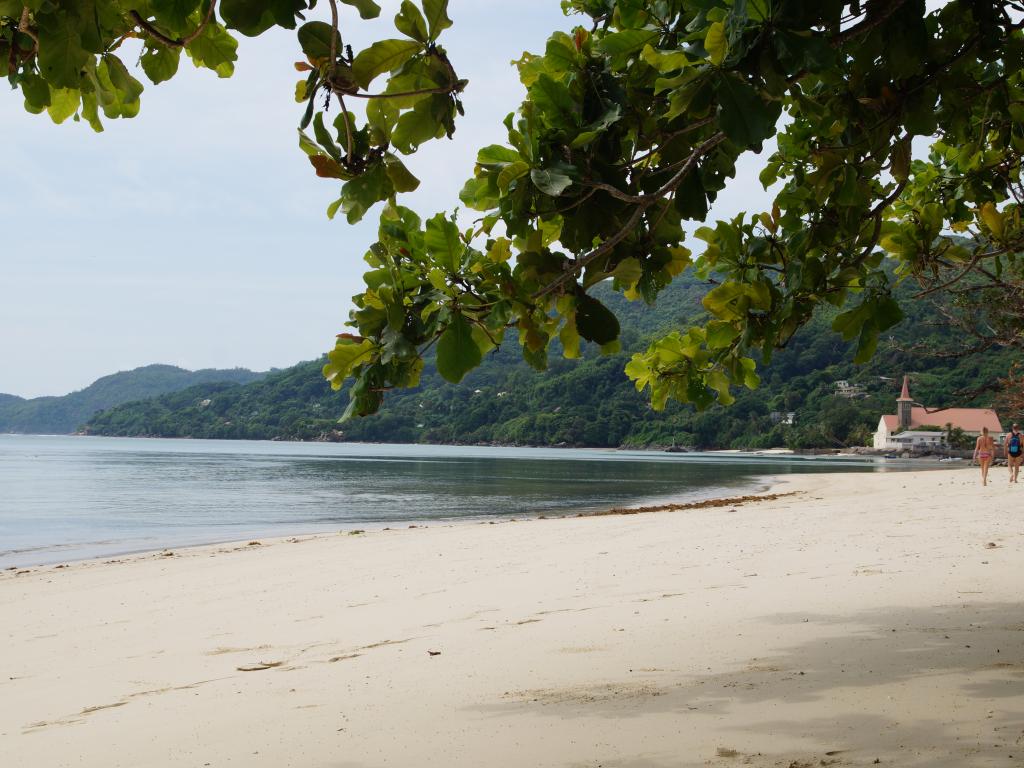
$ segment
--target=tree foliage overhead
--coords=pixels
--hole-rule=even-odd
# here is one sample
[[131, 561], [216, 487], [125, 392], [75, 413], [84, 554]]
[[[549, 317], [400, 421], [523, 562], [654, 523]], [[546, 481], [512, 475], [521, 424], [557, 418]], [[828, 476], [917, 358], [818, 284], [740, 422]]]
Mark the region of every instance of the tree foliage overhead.
[[[954, 313], [984, 343], [1021, 344], [1022, 246], [1020, 158], [1024, 147], [1024, 4], [993, 0], [948, 0], [929, 13], [923, 0], [563, 0], [562, 7], [581, 22], [571, 33], [554, 32], [542, 54], [526, 54], [516, 63], [527, 97], [506, 119], [507, 143], [482, 148], [460, 198], [478, 217], [470, 223], [443, 212], [424, 219], [395, 199], [417, 183], [398, 158], [432, 138], [451, 135], [465, 85], [435, 40], [449, 22], [446, 0], [404, 1], [394, 23], [401, 37], [376, 42], [356, 55], [344, 44], [335, 0], [329, 0], [330, 21], [307, 21], [297, 29], [306, 76], [295, 96], [306, 104], [300, 143], [318, 175], [346, 181], [329, 214], [342, 210], [351, 223], [384, 200], [378, 239], [367, 252], [366, 292], [355, 298], [351, 332], [340, 335], [323, 372], [336, 387], [352, 376], [350, 414], [377, 411], [387, 390], [418, 383], [425, 350], [436, 344], [438, 372], [457, 383], [510, 334], [531, 366], [543, 370], [554, 338], [565, 357], [578, 356], [581, 339], [615, 352], [620, 331], [618, 318], [591, 290], [606, 280], [630, 299], [654, 304], [660, 291], [687, 268], [714, 285], [703, 300], [711, 319], [703, 325], [672, 331], [632, 357], [625, 371], [660, 409], [670, 400], [705, 406], [733, 402], [735, 388], [758, 386], [755, 357], [766, 361], [824, 306], [841, 308], [832, 325], [863, 362], [873, 355], [880, 335], [902, 319], [893, 281], [917, 281], [919, 298], [934, 292], [955, 292]], [[134, 115], [141, 88], [114, 53], [125, 37], [144, 38], [143, 68], [154, 82], [172, 75], [182, 48], [198, 63], [228, 75], [235, 54], [229, 30], [258, 35], [273, 26], [296, 28], [307, 5], [299, 0], [223, 0], [216, 2], [0, 0], [0, 51], [29, 108], [60, 119], [76, 112], [97, 126], [97, 106], [109, 117]], [[765, 155], [760, 182], [775, 195], [771, 208], [708, 224], [708, 209], [734, 176], [737, 159], [761, 151], [772, 138], [775, 147]], [[371, 0], [344, 0], [369, 18], [380, 10]], [[341, 110], [329, 129], [324, 115], [333, 94]], [[367, 102], [363, 119], [345, 108], [356, 97]], [[685, 245], [686, 230], [695, 227], [699, 250]], [[386, 74], [383, 90], [371, 92], [373, 82]]]

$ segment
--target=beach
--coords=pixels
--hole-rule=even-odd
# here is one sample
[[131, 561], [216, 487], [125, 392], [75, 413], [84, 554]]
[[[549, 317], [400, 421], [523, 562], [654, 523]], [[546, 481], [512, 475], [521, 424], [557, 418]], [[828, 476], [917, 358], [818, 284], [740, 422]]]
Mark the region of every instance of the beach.
[[1006, 487], [1005, 470], [993, 470], [990, 487], [981, 489], [977, 469], [916, 472], [785, 476], [770, 489], [776, 499], [705, 508], [640, 514], [459, 523], [294, 537], [178, 550], [0, 572], [0, 762], [7, 768], [74, 766], [307, 766], [311, 768], [367, 768], [375, 766], [536, 766], [650, 768], [705, 766], [1008, 766], [1024, 764], [1024, 487]]

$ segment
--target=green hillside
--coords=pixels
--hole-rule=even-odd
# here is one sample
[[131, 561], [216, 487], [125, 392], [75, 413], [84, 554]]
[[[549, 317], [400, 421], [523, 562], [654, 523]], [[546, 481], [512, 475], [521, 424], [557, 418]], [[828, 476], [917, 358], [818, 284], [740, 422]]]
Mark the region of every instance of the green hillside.
[[[700, 300], [707, 286], [687, 279], [666, 290], [654, 309], [609, 292], [601, 297], [623, 320], [623, 352], [606, 358], [589, 349], [583, 360], [571, 361], [552, 354], [549, 371], [540, 375], [522, 361], [514, 344], [505, 344], [459, 385], [444, 383], [429, 361], [418, 389], [391, 392], [380, 414], [339, 425], [336, 421], [347, 403], [347, 393], [333, 393], [320, 374], [321, 361], [305, 362], [244, 386], [206, 385], [111, 409], [90, 420], [87, 432], [105, 435], [364, 441], [599, 446], [688, 446], [710, 448], [835, 447], [867, 443], [881, 412], [892, 412], [903, 372], [912, 372], [914, 397], [932, 407], [991, 405], [991, 396], [965, 397], [956, 393], [993, 383], [1011, 362], [1006, 350], [954, 359], [899, 349], [924, 342], [935, 350], [947, 349], [954, 337], [948, 330], [930, 325], [927, 305], [910, 303], [914, 310], [868, 365], [853, 366], [851, 348], [830, 330], [830, 317], [818, 317], [763, 369], [761, 389], [741, 392], [734, 406], [700, 412], [676, 404], [656, 414], [622, 373], [627, 359], [657, 331], [690, 323], [702, 315]], [[835, 396], [834, 381], [844, 379], [863, 387], [866, 398], [851, 400]], [[780, 424], [780, 414], [795, 412], [795, 425]]]
[[86, 388], [67, 395], [27, 399], [0, 393], [0, 432], [60, 434], [73, 432], [97, 412], [124, 403], [153, 397], [197, 385], [219, 382], [245, 384], [259, 380], [264, 374], [242, 369], [208, 369], [190, 371], [174, 366], [156, 364], [102, 377]]

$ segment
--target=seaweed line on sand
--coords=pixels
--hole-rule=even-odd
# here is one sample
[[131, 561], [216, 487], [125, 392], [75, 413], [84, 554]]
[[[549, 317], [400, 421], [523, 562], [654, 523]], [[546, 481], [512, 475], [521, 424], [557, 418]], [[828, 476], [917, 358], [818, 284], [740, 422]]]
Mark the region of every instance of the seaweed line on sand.
[[792, 492], [758, 495], [750, 495], [726, 498], [715, 498], [692, 502], [667, 504], [653, 506], [626, 508], [615, 508], [604, 510], [578, 513], [575, 517], [584, 517], [618, 515], [630, 515], [654, 512], [712, 508], [718, 507], [733, 506], [754, 502], [771, 501], [781, 498], [798, 494], [798, 490]]

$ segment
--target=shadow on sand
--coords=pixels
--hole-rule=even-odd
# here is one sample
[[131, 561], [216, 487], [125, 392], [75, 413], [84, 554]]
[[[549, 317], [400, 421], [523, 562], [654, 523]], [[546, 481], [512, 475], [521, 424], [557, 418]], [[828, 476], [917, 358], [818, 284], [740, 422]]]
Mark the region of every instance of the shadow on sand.
[[[760, 754], [748, 747], [723, 755], [679, 756], [677, 760], [653, 754], [603, 763], [624, 768], [689, 768], [693, 766], [745, 765], [799, 768], [877, 764], [937, 768], [973, 768], [1024, 765], [1024, 603], [967, 603], [920, 608], [894, 607], [848, 615], [774, 614], [760, 618], [767, 624], [792, 627], [794, 638], [813, 633], [815, 638], [757, 658], [739, 661], [739, 668], [700, 675], [678, 673], [638, 676], [584, 687], [524, 691], [483, 709], [497, 715], [521, 711], [565, 719], [602, 717], [619, 719], [652, 714], [679, 714], [679, 734], [705, 728], [736, 736], [735, 746], [768, 743], [767, 738], [806, 745], [806, 751], [796, 754]], [[676, 669], [700, 667], [700, 660], [679, 658]]]

